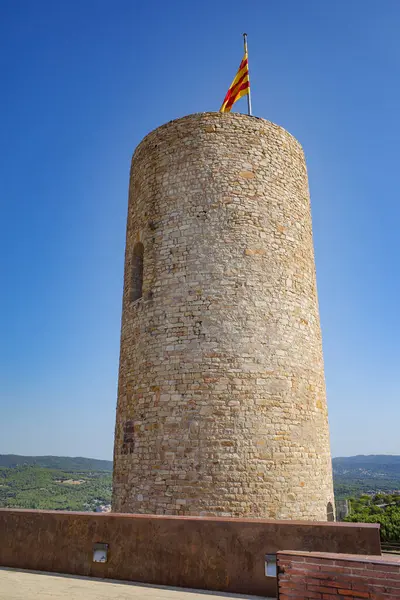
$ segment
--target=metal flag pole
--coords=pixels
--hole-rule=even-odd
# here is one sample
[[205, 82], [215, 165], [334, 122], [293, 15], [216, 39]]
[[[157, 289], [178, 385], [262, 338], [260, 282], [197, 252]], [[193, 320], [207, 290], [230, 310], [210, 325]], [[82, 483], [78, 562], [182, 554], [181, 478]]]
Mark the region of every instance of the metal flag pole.
[[[248, 112], [249, 115], [252, 116], [251, 92], [250, 84], [249, 69], [249, 64], [247, 64], [248, 75], [249, 83], [249, 88], [247, 96]], [[247, 33], [243, 33], [244, 43], [244, 48], [245, 54], [248, 60], [248, 54], [247, 37]]]

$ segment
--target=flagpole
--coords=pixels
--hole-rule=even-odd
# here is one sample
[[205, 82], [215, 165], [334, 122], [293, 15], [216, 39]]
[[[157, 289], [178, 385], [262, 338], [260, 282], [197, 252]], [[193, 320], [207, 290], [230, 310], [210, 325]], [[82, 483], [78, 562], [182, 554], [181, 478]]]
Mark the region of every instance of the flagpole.
[[[250, 77], [249, 80], [249, 90], [247, 96], [248, 111], [248, 115], [252, 116], [251, 92], [250, 83]], [[247, 33], [243, 33], [244, 43], [244, 50], [248, 58], [247, 34]], [[248, 78], [249, 76], [249, 65], [247, 65], [248, 69]]]

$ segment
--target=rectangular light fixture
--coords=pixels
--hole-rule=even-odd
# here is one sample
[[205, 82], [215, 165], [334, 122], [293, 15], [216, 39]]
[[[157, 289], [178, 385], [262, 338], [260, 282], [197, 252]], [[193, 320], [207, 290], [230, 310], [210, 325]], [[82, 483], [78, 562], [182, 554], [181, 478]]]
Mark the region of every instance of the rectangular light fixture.
[[270, 577], [276, 577], [277, 575], [277, 571], [276, 554], [266, 554], [265, 557], [265, 576]]
[[104, 543], [95, 543], [93, 546], [93, 562], [107, 563], [107, 560], [108, 548], [108, 544]]

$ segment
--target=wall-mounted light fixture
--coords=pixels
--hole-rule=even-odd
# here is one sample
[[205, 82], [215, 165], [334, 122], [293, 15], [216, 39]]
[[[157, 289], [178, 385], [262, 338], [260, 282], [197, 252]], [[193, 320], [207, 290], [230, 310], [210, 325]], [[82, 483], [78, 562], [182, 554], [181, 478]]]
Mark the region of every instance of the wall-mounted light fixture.
[[93, 562], [98, 562], [103, 563], [107, 562], [108, 548], [108, 544], [104, 543], [95, 543], [93, 546]]
[[277, 571], [276, 554], [266, 554], [265, 557], [265, 576], [270, 577], [276, 577], [277, 575]]

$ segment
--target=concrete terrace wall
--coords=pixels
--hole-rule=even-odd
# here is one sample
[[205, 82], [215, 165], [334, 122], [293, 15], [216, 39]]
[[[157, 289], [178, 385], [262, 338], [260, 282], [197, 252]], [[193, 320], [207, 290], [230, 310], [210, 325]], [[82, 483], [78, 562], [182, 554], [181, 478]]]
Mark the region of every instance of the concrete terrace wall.
[[359, 556], [347, 554], [324, 553], [280, 552], [278, 556], [278, 561], [279, 600], [400, 600], [400, 557], [378, 556]]
[[[370, 554], [380, 554], [379, 527], [374, 525], [331, 523], [287, 522], [246, 519], [230, 519], [113, 514], [74, 513], [54, 511], [32, 511], [0, 509], [0, 566], [128, 580], [147, 583], [272, 596], [276, 595], [276, 578], [265, 576], [265, 555], [288, 549], [344, 552]], [[104, 564], [92, 562], [94, 543], [109, 543], [108, 562]]]
[[[265, 120], [236, 113], [202, 113], [172, 121], [150, 133], [137, 148], [132, 159], [127, 226], [118, 401], [115, 436], [113, 510], [117, 512], [238, 517], [249, 516], [282, 519], [326, 520], [334, 505], [328, 424], [307, 173], [301, 145], [282, 128]], [[137, 300], [142, 270], [143, 264], [143, 297]]]

